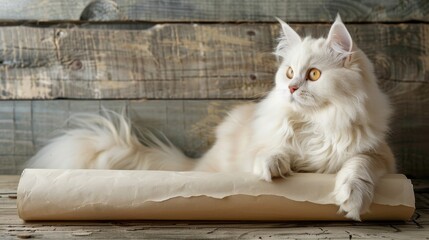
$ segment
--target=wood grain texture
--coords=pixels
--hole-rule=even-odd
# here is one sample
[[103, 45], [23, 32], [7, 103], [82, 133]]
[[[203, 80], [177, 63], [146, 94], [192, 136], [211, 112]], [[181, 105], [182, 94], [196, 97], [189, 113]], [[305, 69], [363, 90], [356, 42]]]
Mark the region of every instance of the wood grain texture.
[[429, 21], [429, 3], [424, 0], [412, 0], [408, 1], [396, 0], [381, 0], [377, 1], [365, 0], [356, 1], [340, 0], [333, 1], [329, 0], [303, 0], [299, 1], [289, 0], [245, 0], [241, 1], [227, 0], [218, 0], [214, 1], [206, 0], [168, 0], [164, 1], [152, 0], [141, 1], [135, 0], [82, 0], [78, 1], [58, 0], [47, 0], [43, 1], [31, 0], [0, 0], [0, 19], [5, 20], [56, 21], [77, 21], [81, 20], [102, 21], [127, 21], [131, 20], [165, 22], [275, 22], [273, 15], [291, 22], [328, 22], [333, 20], [339, 11], [345, 21], [360, 22], [399, 22], [411, 20], [424, 21]]
[[[57, 98], [92, 99], [138, 99], [142, 98], [155, 99], [238, 99], [259, 97], [271, 89], [277, 64], [272, 54], [279, 29], [277, 24], [205, 24], [201, 25], [179, 24], [160, 24], [146, 30], [87, 29], [77, 27], [66, 29], [62, 28], [0, 27], [0, 99], [53, 99]], [[348, 27], [356, 43], [374, 61], [376, 72], [385, 90], [391, 91], [394, 98], [412, 91], [417, 94], [417, 99], [426, 98], [427, 89], [418, 87], [429, 82], [428, 66], [429, 62], [428, 48], [429, 28], [428, 24], [412, 24], [386, 25], [382, 24], [358, 25], [352, 24]], [[292, 26], [303, 35], [323, 36], [327, 34], [330, 24], [298, 24]]]
[[401, 222], [269, 222], [234, 222], [184, 221], [104, 221], [44, 222], [24, 222], [18, 218], [15, 199], [18, 176], [0, 176], [0, 239], [20, 239], [25, 236], [37, 239], [165, 239], [414, 239], [426, 239], [429, 234], [429, 200], [427, 193], [416, 193], [416, 213], [411, 221]]
[[[146, 128], [155, 132], [159, 131], [163, 133], [177, 146], [191, 156], [198, 157], [210, 147], [214, 141], [213, 131], [231, 108], [247, 101], [241, 100], [55, 100], [51, 101], [0, 101], [0, 132], [5, 133], [0, 135], [0, 174], [13, 174], [22, 172], [24, 162], [29, 158], [52, 137], [55, 136], [55, 130], [66, 128], [65, 121], [72, 113], [85, 112], [100, 113], [102, 107], [119, 112], [123, 110], [131, 119], [137, 128]], [[396, 107], [396, 116], [393, 120], [392, 131], [389, 140], [395, 153], [398, 164], [398, 171], [414, 178], [428, 178], [429, 166], [429, 147], [429, 114], [424, 113], [424, 106], [413, 103]]]
[[[0, 37], [2, 44], [0, 51], [0, 74], [3, 85], [3, 99], [98, 98], [229, 98], [252, 97], [269, 88], [275, 66], [272, 54], [273, 44], [272, 29], [263, 25], [242, 27], [232, 25], [224, 26], [181, 25], [158, 25], [146, 31], [122, 30], [62, 29], [15, 27], [0, 28]], [[262, 33], [257, 36], [249, 37], [246, 31], [257, 31]], [[261, 80], [251, 77], [257, 74]]]

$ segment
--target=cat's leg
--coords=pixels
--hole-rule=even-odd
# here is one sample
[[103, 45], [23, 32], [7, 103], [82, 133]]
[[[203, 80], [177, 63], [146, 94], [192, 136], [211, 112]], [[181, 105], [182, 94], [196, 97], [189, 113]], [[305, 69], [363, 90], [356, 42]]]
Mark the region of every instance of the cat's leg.
[[272, 178], [279, 177], [284, 177], [292, 174], [290, 162], [290, 158], [283, 154], [258, 154], [254, 162], [253, 169], [253, 173], [263, 180], [271, 182]]
[[380, 178], [390, 170], [384, 158], [379, 155], [364, 154], [360, 154], [348, 159], [337, 174], [334, 192], [335, 199], [340, 208], [340, 212], [345, 212], [347, 218], [349, 218], [360, 221], [360, 214], [367, 212], [373, 199], [375, 186]]

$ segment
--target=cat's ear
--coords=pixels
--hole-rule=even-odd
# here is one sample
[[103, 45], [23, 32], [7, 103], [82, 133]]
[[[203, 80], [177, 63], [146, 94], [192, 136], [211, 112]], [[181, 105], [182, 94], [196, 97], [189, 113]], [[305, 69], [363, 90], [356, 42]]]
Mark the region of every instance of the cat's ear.
[[353, 42], [350, 34], [341, 19], [340, 15], [338, 13], [335, 21], [331, 27], [327, 39], [330, 46], [333, 50], [339, 53], [345, 57], [349, 56], [352, 52], [353, 46]]
[[286, 23], [280, 19], [276, 18], [279, 22], [280, 23], [282, 28], [281, 35], [280, 37], [278, 46], [277, 46], [275, 54], [280, 56], [282, 54], [279, 54], [288, 48], [297, 44], [301, 43], [301, 37]]

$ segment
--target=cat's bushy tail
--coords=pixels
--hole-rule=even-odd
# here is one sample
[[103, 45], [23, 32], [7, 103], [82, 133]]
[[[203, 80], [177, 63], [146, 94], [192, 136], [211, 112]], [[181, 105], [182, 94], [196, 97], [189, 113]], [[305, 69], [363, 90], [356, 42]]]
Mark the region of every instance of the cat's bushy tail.
[[119, 114], [114, 112], [104, 111], [102, 115], [90, 114], [77, 114], [71, 117], [68, 123], [74, 127], [65, 131], [60, 135], [53, 139], [34, 156], [29, 161], [26, 167], [37, 168], [50, 168], [73, 169], [81, 168], [104, 169], [156, 170], [163, 170], [182, 171], [193, 170], [195, 161], [187, 157], [167, 139], [162, 141], [150, 132], [146, 132], [137, 137], [137, 134], [132, 130], [130, 122], [123, 114]]

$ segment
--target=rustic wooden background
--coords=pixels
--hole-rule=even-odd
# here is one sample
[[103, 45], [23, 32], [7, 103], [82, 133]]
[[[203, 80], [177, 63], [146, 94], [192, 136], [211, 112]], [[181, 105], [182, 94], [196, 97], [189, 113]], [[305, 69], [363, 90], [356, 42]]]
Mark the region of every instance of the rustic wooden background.
[[341, 14], [358, 46], [365, 51], [373, 62], [382, 87], [390, 96], [396, 111], [392, 124], [390, 142], [394, 149], [399, 165], [399, 171], [413, 178], [429, 178], [429, 0], [386, 0], [380, 1], [314, 0], [219, 0], [215, 1], [203, 0], [116, 0], [77, 1], [59, 0], [0, 0], [0, 174], [16, 174], [22, 172], [22, 164], [52, 135], [54, 130], [64, 126], [64, 121], [74, 112], [99, 112], [102, 107], [119, 111], [124, 108], [133, 121], [140, 126], [160, 129], [190, 155], [197, 156], [213, 143], [212, 130], [231, 106], [260, 98], [271, 89], [277, 62], [271, 53], [275, 46], [279, 28], [273, 16], [283, 18], [302, 34], [325, 35], [337, 12]]

